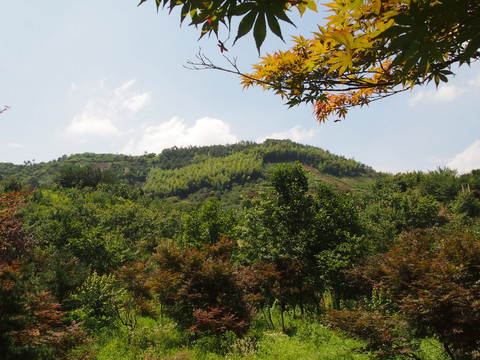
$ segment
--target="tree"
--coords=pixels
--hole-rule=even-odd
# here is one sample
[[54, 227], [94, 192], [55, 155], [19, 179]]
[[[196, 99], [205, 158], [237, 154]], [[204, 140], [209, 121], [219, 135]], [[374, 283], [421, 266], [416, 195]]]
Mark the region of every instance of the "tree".
[[103, 171], [91, 164], [83, 166], [78, 166], [67, 164], [62, 166], [56, 178], [56, 182], [61, 186], [66, 188], [73, 187], [80, 187], [78, 188], [90, 187], [94, 188], [101, 183], [113, 183], [117, 182], [116, 176], [112, 171], [108, 170]]
[[307, 193], [309, 189], [307, 174], [298, 162], [278, 165], [272, 174], [271, 180], [274, 190], [260, 199], [254, 200], [253, 206], [247, 214], [244, 239], [242, 243], [243, 249], [252, 263], [260, 261], [273, 264], [278, 275], [278, 280], [275, 284], [274, 292], [279, 302], [282, 316], [287, 305], [294, 306], [299, 305], [303, 314], [305, 299], [304, 289], [305, 281], [306, 260], [310, 251], [308, 247], [308, 239], [312, 238], [312, 221], [314, 217], [313, 197]]
[[[309, 8], [316, 11], [316, 5], [314, 0], [257, 0], [253, 1], [247, 0], [219, 0], [209, 1], [187, 0], [176, 1], [162, 0], [155, 0], [157, 9], [161, 6], [167, 6], [171, 12], [176, 6], [181, 6], [181, 22], [183, 22], [188, 15], [191, 19], [191, 24], [197, 27], [201, 25], [201, 37], [207, 34], [215, 33], [218, 37], [220, 23], [226, 26], [230, 29], [232, 18], [238, 16], [242, 17], [235, 40], [236, 41], [253, 29], [256, 45], [259, 50], [266, 36], [266, 24], [268, 24], [273, 33], [283, 39], [278, 19], [293, 24], [285, 12], [295, 7], [302, 15], [308, 7]], [[222, 52], [226, 50], [222, 43], [218, 42]], [[140, 5], [148, 0], [140, 0]]]
[[[289, 106], [305, 103], [312, 103], [318, 121], [323, 122], [330, 116], [344, 118], [349, 108], [367, 104], [432, 81], [437, 85], [441, 82], [447, 82], [454, 65], [468, 64], [480, 58], [480, 3], [476, 0], [332, 0], [325, 4], [329, 12], [327, 24], [314, 33], [312, 38], [294, 37], [294, 45], [289, 51], [278, 51], [263, 58], [250, 75], [239, 70], [234, 60], [230, 60], [231, 68], [222, 68], [215, 65], [203, 54], [198, 55], [198, 61], [190, 64], [197, 69], [218, 69], [241, 75], [244, 87], [259, 86], [272, 91], [286, 99]], [[267, 25], [273, 33], [283, 39], [279, 20], [292, 23], [286, 13], [296, 7], [302, 15], [307, 8], [316, 12], [315, 1], [267, 0], [246, 1], [242, 0], [218, 0], [205, 2], [193, 0], [170, 1], [166, 0], [156, 0], [157, 7], [168, 4], [170, 11], [177, 6], [182, 6], [181, 21], [190, 15], [192, 25], [201, 26], [201, 36], [212, 33], [218, 36], [219, 24], [224, 23], [230, 31], [232, 17], [241, 17], [234, 43], [253, 29], [256, 45], [259, 50], [267, 33]], [[218, 41], [222, 52], [226, 50], [224, 43]]]
[[56, 302], [52, 295], [38, 286], [41, 276], [35, 273], [35, 265], [32, 253], [32, 236], [25, 231], [22, 218], [18, 214], [24, 205], [27, 193], [21, 192], [12, 192], [5, 194], [0, 193], [0, 352], [3, 359], [47, 359], [51, 358], [64, 359], [68, 358], [68, 351], [73, 347], [82, 343], [85, 339], [85, 334], [76, 323], [68, 324], [64, 322], [65, 313], [60, 309], [60, 304]]
[[323, 283], [326, 289], [330, 291], [334, 308], [339, 308], [341, 301], [351, 297], [352, 289], [345, 278], [344, 272], [354, 266], [359, 260], [365, 256], [366, 250], [362, 233], [362, 228], [357, 209], [349, 193], [342, 192], [337, 193], [328, 184], [320, 184], [317, 188], [316, 215], [312, 225], [314, 229], [314, 236], [307, 246], [311, 254], [310, 262], [316, 271], [312, 271], [310, 275], [310, 281], [319, 284]]
[[233, 240], [236, 236], [236, 224], [235, 213], [232, 209], [228, 210], [221, 210], [218, 200], [214, 198], [211, 198], [197, 209], [192, 211], [186, 216], [183, 227], [182, 242], [187, 245], [199, 248], [209, 245], [213, 245], [219, 241], [224, 237]]
[[151, 272], [151, 288], [153, 296], [160, 301], [163, 310], [176, 321], [183, 329], [194, 333], [209, 332], [221, 334], [227, 331], [233, 331], [239, 334], [246, 332], [251, 316], [250, 309], [244, 289], [240, 274], [230, 261], [231, 252], [235, 246], [232, 241], [224, 239], [212, 245], [206, 244], [201, 250], [191, 247], [178, 248], [174, 246], [160, 246], [157, 254], [153, 255], [153, 261], [157, 268]]
[[15, 191], [18, 192], [25, 188], [24, 187], [23, 183], [18, 178], [14, 176], [11, 176], [4, 180], [0, 183], [1, 189], [4, 193], [7, 193]]
[[117, 286], [115, 276], [111, 274], [100, 276], [94, 271], [85, 281], [79, 289], [72, 295], [71, 299], [75, 304], [75, 310], [71, 312], [71, 316], [84, 323], [84, 326], [90, 329], [98, 330], [104, 327], [111, 327], [114, 323], [116, 319], [115, 308], [116, 301], [122, 296], [124, 291]]
[[246, 215], [246, 229], [241, 246], [253, 264], [257, 261], [273, 264], [279, 275], [275, 290], [282, 309], [288, 305], [299, 306], [302, 314], [307, 304], [317, 309], [324, 291], [330, 291], [336, 305], [346, 296], [347, 285], [342, 274], [343, 269], [352, 267], [361, 252], [362, 243], [359, 235], [361, 230], [356, 209], [349, 195], [344, 193], [336, 193], [328, 184], [319, 184], [316, 196], [310, 194], [307, 173], [299, 163], [279, 164], [271, 176], [273, 192], [256, 201]]
[[442, 205], [430, 195], [421, 196], [419, 189], [407, 189], [404, 191], [393, 191], [389, 189], [374, 193], [373, 191], [364, 197], [364, 208], [362, 213], [369, 233], [372, 247], [370, 250], [374, 252], [385, 251], [388, 244], [399, 234], [404, 231], [409, 231], [419, 228], [429, 228], [445, 221], [439, 214]]
[[[480, 345], [480, 334], [478, 330], [480, 322], [480, 241], [475, 237], [462, 233], [449, 233], [439, 230], [417, 230], [403, 235], [389, 251], [371, 258], [368, 264], [354, 273], [361, 274], [363, 284], [369, 283], [376, 293], [391, 301], [394, 313], [407, 323], [417, 337], [436, 337], [443, 344], [445, 351], [452, 359], [474, 359]], [[344, 323], [342, 327], [348, 331], [358, 325], [352, 320], [350, 324]], [[348, 318], [358, 318], [353, 312]], [[366, 333], [367, 338], [373, 335]], [[385, 321], [379, 317], [377, 321]]]
[[475, 197], [473, 192], [469, 190], [459, 192], [453, 203], [452, 209], [454, 214], [461, 215], [463, 214], [465, 218], [472, 218], [480, 216], [480, 201]]

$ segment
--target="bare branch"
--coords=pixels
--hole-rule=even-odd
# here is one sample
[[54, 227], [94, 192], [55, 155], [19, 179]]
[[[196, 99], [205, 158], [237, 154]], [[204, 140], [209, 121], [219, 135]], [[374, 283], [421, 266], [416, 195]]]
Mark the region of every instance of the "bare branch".
[[260, 80], [249, 75], [241, 71], [240, 70], [237, 64], [237, 58], [230, 58], [224, 55], [224, 57], [232, 68], [227, 68], [216, 65], [204, 54], [200, 50], [196, 56], [199, 61], [188, 61], [184, 67], [191, 70], [215, 70], [229, 73], [237, 75], [245, 79], [251, 80], [254, 83], [268, 87], [278, 91], [287, 91], [298, 90], [304, 93], [314, 92], [318, 93], [327, 92], [339, 92], [352, 91], [369, 88], [383, 88], [395, 85], [393, 81], [374, 84], [366, 82], [363, 78], [355, 79], [330, 80], [328, 84], [324, 81], [312, 80], [305, 83], [303, 87], [284, 86], [280, 80], [278, 83]]

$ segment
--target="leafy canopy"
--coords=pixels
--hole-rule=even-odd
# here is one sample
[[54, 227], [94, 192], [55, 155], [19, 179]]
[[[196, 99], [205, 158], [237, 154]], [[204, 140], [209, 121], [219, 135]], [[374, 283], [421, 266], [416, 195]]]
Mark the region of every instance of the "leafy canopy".
[[[234, 60], [229, 61], [234, 68], [229, 69], [218, 67], [202, 54], [198, 55], [199, 63], [191, 63], [195, 69], [201, 68], [222, 70], [241, 75], [244, 87], [260, 86], [282, 96], [289, 106], [312, 102], [317, 120], [323, 122], [333, 116], [344, 119], [349, 108], [366, 104], [432, 81], [437, 85], [441, 82], [447, 82], [453, 65], [469, 64], [480, 57], [480, 2], [473, 0], [334, 0], [324, 3], [328, 13], [326, 25], [322, 26], [308, 38], [301, 36], [293, 38], [294, 45], [287, 51], [277, 51], [263, 57], [250, 74], [241, 73]], [[192, 25], [201, 27], [201, 37], [212, 32], [218, 36], [219, 25], [224, 24], [230, 32], [232, 17], [241, 17], [234, 43], [252, 30], [258, 50], [266, 37], [267, 27], [277, 36], [283, 39], [279, 20], [292, 23], [287, 15], [294, 7], [302, 14], [308, 9], [316, 11], [315, 1], [271, 0], [216, 0], [210, 1], [188, 0], [156, 0], [157, 7], [168, 5], [170, 10], [181, 5], [181, 22], [189, 15]], [[218, 42], [222, 52], [226, 50], [225, 44]]]
[[[220, 24], [227, 26], [230, 30], [232, 17], [242, 17], [238, 29], [234, 42], [248, 33], [253, 30], [255, 41], [258, 50], [262, 45], [267, 33], [266, 27], [267, 23], [273, 33], [283, 39], [279, 20], [289, 23], [293, 25], [293, 23], [287, 15], [288, 11], [295, 7], [302, 15], [307, 8], [316, 11], [316, 3], [312, 0], [254, 0], [215, 0], [211, 1], [193, 0], [155, 0], [157, 8], [164, 7], [168, 7], [171, 12], [176, 6], [181, 6], [181, 22], [183, 23], [186, 17], [190, 17], [191, 21], [190, 25], [201, 27], [201, 33], [200, 37], [213, 32], [218, 38], [218, 33]], [[225, 50], [222, 43], [220, 43], [222, 52]], [[140, 0], [140, 5], [148, 0]]]

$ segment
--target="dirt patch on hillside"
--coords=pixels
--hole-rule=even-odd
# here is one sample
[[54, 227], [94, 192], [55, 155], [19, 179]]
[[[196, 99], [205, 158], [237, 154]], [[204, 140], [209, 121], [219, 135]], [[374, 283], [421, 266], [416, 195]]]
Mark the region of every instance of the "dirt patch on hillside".
[[334, 185], [342, 190], [343, 190], [349, 191], [353, 189], [349, 186], [341, 182], [334, 178], [327, 175], [321, 174], [316, 168], [306, 165], [302, 164], [302, 166], [305, 170], [309, 170], [308, 171], [322, 180], [333, 185]]

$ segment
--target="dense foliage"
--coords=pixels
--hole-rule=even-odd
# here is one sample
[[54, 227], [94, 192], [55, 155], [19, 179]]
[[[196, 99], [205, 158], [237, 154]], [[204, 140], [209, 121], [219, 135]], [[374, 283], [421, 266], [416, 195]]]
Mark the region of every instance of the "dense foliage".
[[145, 190], [160, 196], [170, 196], [175, 195], [184, 196], [192, 192], [202, 188], [210, 188], [222, 190], [229, 186], [234, 182], [243, 183], [251, 177], [255, 177], [260, 174], [262, 167], [262, 159], [255, 154], [238, 153], [222, 158], [198, 158], [193, 160], [198, 162], [179, 169], [169, 170], [164, 170], [157, 168], [151, 169], [145, 185]]
[[24, 205], [27, 194], [23, 193], [12, 192], [7, 194], [0, 194], [0, 309], [0, 350], [4, 359], [11, 359], [30, 358], [47, 359], [53, 357], [66, 359], [70, 348], [82, 343], [85, 339], [85, 332], [75, 323], [67, 323], [66, 314], [60, 310], [61, 306], [50, 293], [41, 283], [42, 271], [35, 259], [33, 239], [24, 229], [22, 220], [19, 216], [20, 208]]
[[[350, 107], [361, 106], [432, 81], [437, 85], [453, 75], [452, 66], [472, 63], [480, 58], [480, 5], [477, 0], [330, 0], [323, 4], [327, 9], [326, 24], [318, 24], [318, 31], [306, 36], [293, 37], [293, 46], [287, 51], [279, 50], [263, 57], [250, 74], [241, 73], [234, 59], [230, 60], [231, 68], [222, 68], [215, 65], [204, 54], [199, 54], [199, 63], [191, 63], [196, 68], [217, 69], [241, 75], [244, 87], [258, 86], [271, 90], [286, 99], [289, 106], [305, 103], [313, 103], [318, 121], [323, 122], [329, 117], [344, 118]], [[214, 32], [219, 39], [219, 25], [223, 23], [231, 32], [232, 18], [240, 18], [234, 43], [252, 30], [258, 51], [267, 35], [267, 26], [277, 36], [283, 39], [280, 20], [293, 24], [288, 15], [295, 8], [302, 15], [307, 9], [317, 12], [316, 0], [295, 1], [289, 0], [224, 0], [208, 1], [182, 0], [176, 1], [156, 0], [157, 7], [166, 6], [171, 10], [181, 5], [181, 22], [189, 16], [192, 25], [201, 26], [201, 37]], [[227, 50], [226, 44], [219, 40], [219, 46], [222, 53]], [[148, 0], [140, 0], [141, 4]]]
[[[51, 163], [11, 166], [5, 163], [0, 198], [0, 346], [5, 358], [131, 359], [200, 358], [244, 359], [291, 358], [299, 353], [306, 358], [365, 358], [472, 359], [480, 357], [477, 329], [480, 324], [479, 292], [480, 170], [460, 176], [450, 169], [392, 175], [375, 173], [367, 167], [315, 148], [286, 141], [269, 140], [260, 145], [252, 143], [167, 150], [161, 153], [135, 157], [84, 154], [67, 157]], [[339, 176], [324, 172], [321, 165], [328, 161], [336, 164]], [[124, 170], [134, 164], [145, 177], [130, 178]], [[16, 190], [27, 186], [30, 192]]]
[[[469, 234], [445, 232], [440, 230], [419, 230], [404, 234], [388, 252], [371, 257], [366, 266], [355, 273], [372, 288], [372, 292], [383, 298], [383, 304], [369, 308], [362, 307], [353, 311], [346, 309], [340, 312], [332, 312], [330, 321], [340, 328], [367, 339], [373, 347], [381, 348], [384, 352], [401, 353], [412, 347], [412, 335], [436, 337], [443, 345], [444, 349], [451, 359], [477, 358], [480, 345], [480, 338], [477, 330], [480, 325], [480, 289], [479, 285], [480, 263], [480, 241]], [[363, 331], [366, 326], [375, 327], [383, 334], [367, 334]]]

